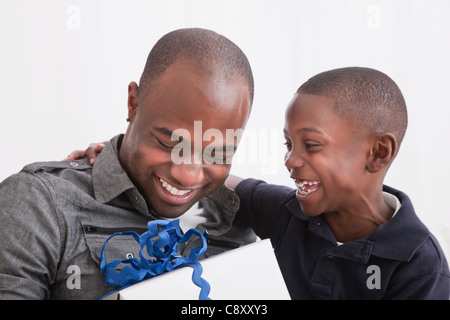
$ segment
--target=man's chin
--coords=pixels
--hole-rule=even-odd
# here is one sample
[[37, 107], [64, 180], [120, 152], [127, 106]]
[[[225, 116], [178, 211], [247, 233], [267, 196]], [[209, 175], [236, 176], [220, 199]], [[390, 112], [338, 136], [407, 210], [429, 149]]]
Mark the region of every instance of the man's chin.
[[191, 208], [193, 204], [189, 204], [191, 205], [186, 205], [169, 208], [165, 208], [155, 209], [154, 210], [159, 217], [167, 219], [175, 219], [180, 217], [185, 213]]

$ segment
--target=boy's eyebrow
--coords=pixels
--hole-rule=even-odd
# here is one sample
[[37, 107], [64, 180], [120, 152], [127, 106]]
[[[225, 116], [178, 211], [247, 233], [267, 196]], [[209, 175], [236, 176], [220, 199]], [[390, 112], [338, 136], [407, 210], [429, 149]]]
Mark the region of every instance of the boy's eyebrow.
[[[302, 128], [295, 131], [295, 133], [312, 132], [323, 134], [323, 132], [318, 129], [317, 129], [314, 127], [305, 127], [307, 128]], [[286, 135], [288, 135], [288, 133], [286, 129], [283, 129], [283, 133]]]

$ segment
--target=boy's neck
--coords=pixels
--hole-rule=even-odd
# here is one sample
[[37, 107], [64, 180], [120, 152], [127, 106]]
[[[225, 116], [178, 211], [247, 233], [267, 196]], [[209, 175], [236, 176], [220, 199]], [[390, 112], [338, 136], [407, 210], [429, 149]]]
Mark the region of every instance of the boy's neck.
[[395, 211], [388, 206], [384, 200], [381, 191], [376, 199], [370, 200], [364, 197], [361, 197], [358, 202], [348, 206], [348, 210], [342, 210], [338, 212], [328, 212], [323, 214], [329, 226], [337, 241], [343, 243], [354, 240], [360, 239], [371, 234], [382, 224], [390, 220]]

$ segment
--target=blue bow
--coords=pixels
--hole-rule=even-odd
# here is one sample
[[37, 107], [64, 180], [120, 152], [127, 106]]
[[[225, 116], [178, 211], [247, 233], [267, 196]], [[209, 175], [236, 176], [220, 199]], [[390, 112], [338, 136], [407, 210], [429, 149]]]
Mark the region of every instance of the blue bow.
[[[196, 261], [206, 250], [207, 246], [206, 238], [209, 234], [205, 231], [203, 235], [197, 229], [190, 229], [182, 236], [179, 227], [179, 219], [171, 220], [155, 220], [148, 222], [148, 230], [140, 236], [134, 231], [119, 232], [114, 234], [107, 239], [103, 245], [101, 252], [101, 270], [105, 276], [105, 283], [114, 286], [127, 286], [169, 271], [185, 266], [189, 266], [193, 268], [193, 273], [192, 280], [194, 284], [201, 288], [199, 300], [209, 300], [210, 284], [201, 277], [203, 269], [200, 263]], [[105, 263], [104, 250], [109, 240], [113, 237], [118, 235], [131, 235], [140, 244], [139, 259], [134, 258], [119, 260], [115, 260], [109, 263]], [[176, 256], [178, 249], [178, 243], [183, 243], [189, 240], [193, 234], [197, 236], [201, 239], [201, 244], [190, 251], [189, 257]], [[121, 263], [129, 264], [118, 272], [115, 268]], [[146, 259], [143, 252], [145, 246], [150, 259]], [[158, 226], [165, 227], [158, 232]]]

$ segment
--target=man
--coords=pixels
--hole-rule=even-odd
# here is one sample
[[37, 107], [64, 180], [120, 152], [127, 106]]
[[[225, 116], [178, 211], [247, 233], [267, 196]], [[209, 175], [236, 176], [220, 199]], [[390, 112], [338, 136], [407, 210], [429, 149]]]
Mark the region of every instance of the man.
[[[144, 233], [148, 220], [180, 218], [182, 231], [195, 227], [201, 232], [209, 230], [207, 256], [255, 241], [256, 237], [251, 229], [232, 222], [240, 204], [235, 194], [223, 185], [230, 169], [230, 160], [237, 145], [235, 139], [212, 139], [207, 133], [210, 129], [226, 138], [228, 132], [238, 132], [244, 128], [250, 114], [253, 95], [253, 75], [247, 59], [242, 51], [228, 39], [209, 30], [197, 29], [182, 29], [169, 33], [160, 39], [150, 53], [139, 85], [132, 81], [128, 87], [128, 128], [125, 135], [118, 135], [111, 140], [92, 167], [86, 158], [81, 160], [30, 164], [0, 184], [0, 225], [2, 236], [0, 240], [0, 299], [97, 299], [115, 288], [106, 286], [99, 265], [102, 245], [110, 235], [118, 231], [136, 230]], [[133, 239], [124, 236], [109, 241], [104, 253], [108, 261], [138, 256], [139, 246]], [[180, 255], [187, 255], [198, 243], [194, 239], [179, 248]], [[174, 156], [181, 153], [183, 161], [174, 164]], [[176, 149], [182, 143], [193, 148]]]

